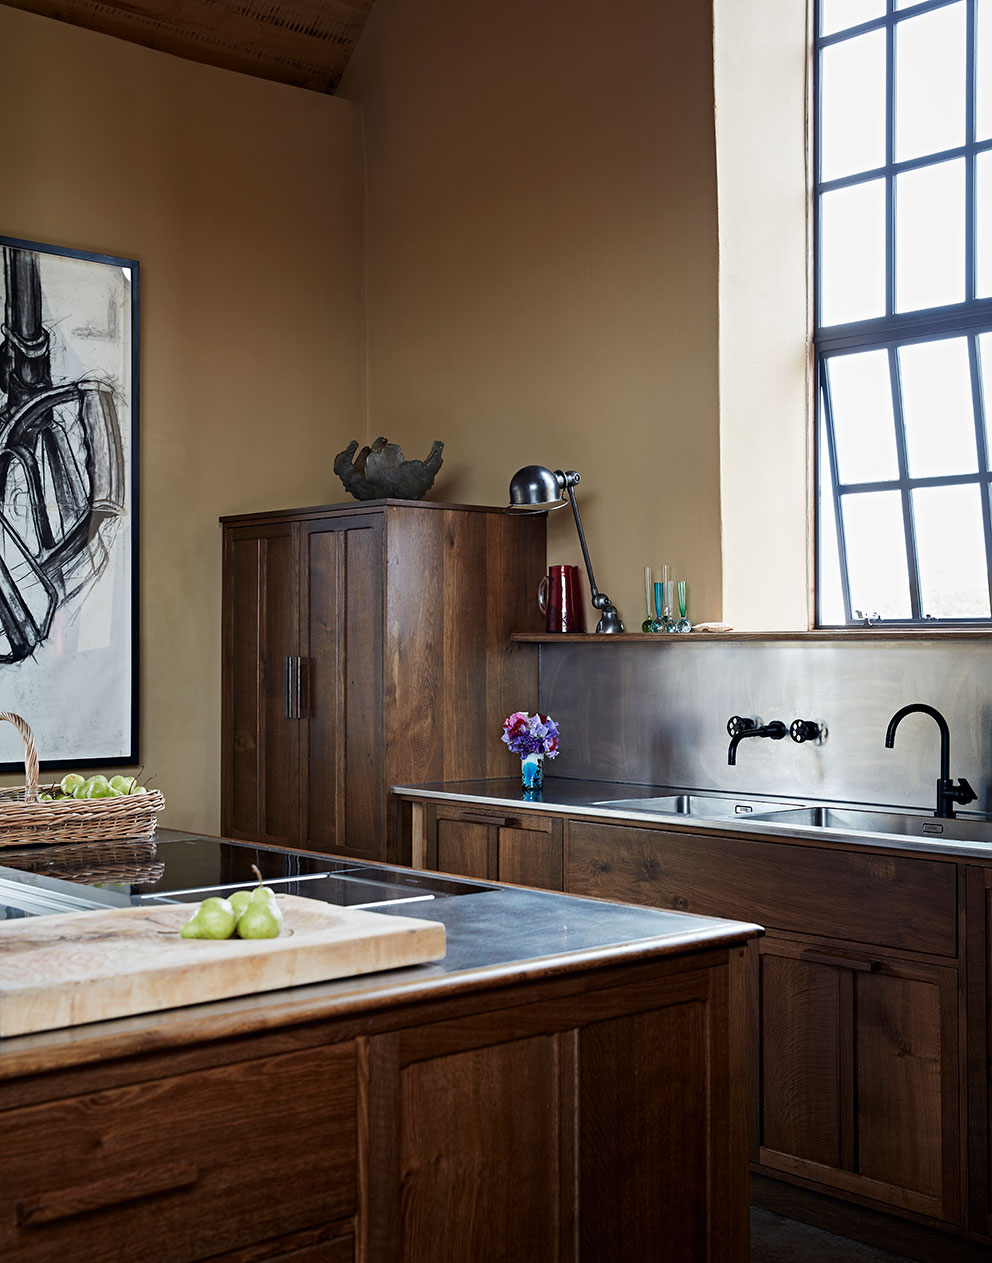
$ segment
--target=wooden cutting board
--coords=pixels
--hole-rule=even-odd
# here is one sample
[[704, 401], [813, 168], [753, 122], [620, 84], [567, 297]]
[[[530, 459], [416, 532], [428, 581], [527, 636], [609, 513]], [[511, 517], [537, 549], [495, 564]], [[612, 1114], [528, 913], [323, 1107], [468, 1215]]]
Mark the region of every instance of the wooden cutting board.
[[309, 898], [278, 894], [285, 921], [279, 938], [268, 940], [185, 940], [178, 933], [196, 906], [187, 904], [80, 912], [11, 920], [0, 923], [0, 1037], [24, 1034], [384, 970], [440, 959], [445, 955], [445, 926], [431, 921], [339, 907]]

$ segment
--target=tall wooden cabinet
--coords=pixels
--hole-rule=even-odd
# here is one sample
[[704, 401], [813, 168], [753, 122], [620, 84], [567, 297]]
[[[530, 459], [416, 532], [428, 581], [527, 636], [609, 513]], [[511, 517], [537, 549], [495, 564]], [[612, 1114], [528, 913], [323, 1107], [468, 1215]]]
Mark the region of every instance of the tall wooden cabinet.
[[498, 508], [386, 500], [223, 518], [222, 832], [235, 838], [300, 847], [362, 859], [409, 862], [408, 840], [401, 837], [398, 806], [388, 794], [391, 783], [468, 779], [505, 773], [505, 751], [498, 738], [505, 714], [537, 705], [537, 659], [523, 646], [510, 644], [510, 634], [522, 628], [541, 629], [535, 592], [546, 565], [546, 518], [504, 515]]

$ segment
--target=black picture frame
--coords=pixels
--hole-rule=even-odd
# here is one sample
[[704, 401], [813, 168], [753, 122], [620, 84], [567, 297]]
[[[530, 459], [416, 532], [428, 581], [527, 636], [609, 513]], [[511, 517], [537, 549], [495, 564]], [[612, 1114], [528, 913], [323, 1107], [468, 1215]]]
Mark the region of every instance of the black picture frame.
[[[0, 308], [4, 317], [0, 333], [0, 710], [21, 714], [34, 732], [42, 769], [124, 766], [139, 761], [139, 264], [134, 260], [0, 235]], [[12, 725], [0, 724], [0, 772], [23, 769], [23, 746]]]

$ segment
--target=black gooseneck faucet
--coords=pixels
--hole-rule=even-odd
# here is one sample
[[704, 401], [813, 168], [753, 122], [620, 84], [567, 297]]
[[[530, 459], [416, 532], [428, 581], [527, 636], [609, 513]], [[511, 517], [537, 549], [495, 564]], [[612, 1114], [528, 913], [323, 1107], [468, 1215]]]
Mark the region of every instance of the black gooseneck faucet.
[[753, 737], [765, 737], [774, 740], [782, 740], [790, 731], [782, 721], [776, 720], [761, 726], [753, 719], [734, 715], [728, 722], [727, 731], [731, 738], [728, 753], [728, 765], [735, 765], [737, 748], [743, 739]]
[[929, 715], [936, 721], [940, 734], [940, 769], [936, 787], [936, 805], [935, 816], [945, 818], [955, 818], [954, 803], [964, 805], [976, 799], [976, 794], [966, 779], [962, 778], [955, 784], [950, 777], [950, 736], [948, 724], [942, 714], [935, 708], [927, 704], [915, 703], [900, 708], [889, 721], [885, 739], [885, 748], [893, 748], [897, 726], [906, 715], [917, 712]]

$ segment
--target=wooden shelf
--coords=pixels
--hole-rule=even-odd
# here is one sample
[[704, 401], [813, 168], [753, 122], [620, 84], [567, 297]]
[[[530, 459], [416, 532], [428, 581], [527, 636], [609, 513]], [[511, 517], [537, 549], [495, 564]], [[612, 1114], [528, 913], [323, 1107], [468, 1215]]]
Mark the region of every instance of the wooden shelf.
[[919, 629], [860, 628], [802, 631], [786, 631], [667, 634], [623, 633], [619, 634], [527, 632], [512, 634], [511, 641], [519, 643], [560, 644], [567, 642], [604, 644], [652, 644], [659, 645], [740, 642], [816, 642], [926, 641], [930, 642], [984, 640], [992, 639], [992, 631], [978, 628], [942, 629]]

